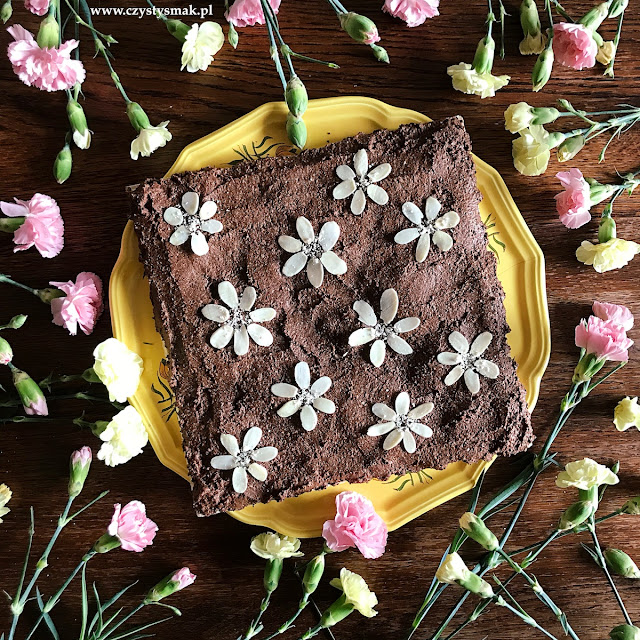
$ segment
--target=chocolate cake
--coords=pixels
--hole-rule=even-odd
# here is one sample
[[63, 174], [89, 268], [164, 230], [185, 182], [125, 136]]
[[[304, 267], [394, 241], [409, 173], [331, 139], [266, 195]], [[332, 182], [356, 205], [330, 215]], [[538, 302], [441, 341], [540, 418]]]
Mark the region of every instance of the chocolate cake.
[[287, 157], [268, 158], [223, 169], [211, 168], [146, 182], [132, 189], [132, 216], [150, 286], [156, 320], [170, 353], [171, 385], [175, 393], [196, 510], [205, 515], [284, 498], [344, 481], [361, 482], [428, 468], [442, 469], [455, 460], [471, 462], [526, 450], [533, 438], [525, 395], [505, 338], [509, 332], [494, 255], [487, 250], [487, 236], [478, 211], [480, 197], [463, 120], [458, 117], [428, 124], [401, 125], [396, 131], [381, 130]]

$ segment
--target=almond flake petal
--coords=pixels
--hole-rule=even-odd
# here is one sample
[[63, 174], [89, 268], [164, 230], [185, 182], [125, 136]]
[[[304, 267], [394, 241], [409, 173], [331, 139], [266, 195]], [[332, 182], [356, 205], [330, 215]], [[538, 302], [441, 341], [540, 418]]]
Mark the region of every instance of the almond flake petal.
[[395, 403], [395, 410], [397, 415], [402, 416], [407, 415], [410, 405], [410, 398], [408, 392], [400, 392], [396, 398]]
[[214, 216], [217, 212], [218, 208], [216, 202], [212, 200], [208, 200], [203, 203], [200, 209], [199, 214], [200, 219], [204, 221], [208, 220]]
[[403, 439], [402, 433], [399, 429], [395, 429], [389, 433], [385, 439], [383, 445], [383, 450], [390, 450], [396, 447]]
[[249, 347], [249, 338], [247, 329], [248, 328], [244, 325], [234, 330], [234, 352], [239, 356], [245, 355], [248, 351]]
[[422, 418], [432, 412], [434, 405], [431, 401], [417, 406], [411, 410], [407, 414], [409, 418], [414, 420], [418, 420]]
[[484, 353], [484, 352], [492, 341], [493, 335], [489, 332], [483, 332], [476, 337], [471, 346], [470, 353], [475, 356], [478, 356]]
[[357, 176], [361, 178], [365, 176], [367, 172], [369, 164], [368, 163], [368, 157], [367, 153], [365, 149], [361, 149], [354, 154], [354, 169]]
[[391, 172], [392, 168], [389, 163], [383, 163], [373, 168], [367, 175], [367, 178], [372, 182], [378, 182], [383, 179], [389, 176]]
[[282, 269], [282, 274], [288, 277], [292, 277], [302, 271], [302, 269], [306, 266], [308, 258], [307, 255], [301, 252], [295, 254], [288, 258]]
[[453, 211], [449, 211], [435, 220], [434, 225], [437, 229], [449, 229], [453, 228], [458, 225], [460, 221], [460, 217], [457, 212]]
[[307, 264], [307, 276], [310, 283], [316, 288], [321, 287], [324, 277], [324, 268], [322, 262], [317, 258], [311, 258]]
[[336, 410], [336, 406], [334, 402], [326, 398], [321, 397], [315, 399], [313, 403], [313, 407], [319, 411], [328, 414], [333, 414]]
[[317, 425], [317, 420], [318, 420], [316, 412], [312, 406], [308, 405], [301, 408], [300, 417], [302, 426], [305, 431], [312, 431]]
[[340, 227], [335, 221], [329, 221], [321, 227], [318, 237], [318, 242], [324, 251], [329, 251], [335, 246], [340, 234]]
[[252, 451], [250, 455], [252, 460], [259, 462], [267, 462], [272, 460], [276, 458], [278, 454], [278, 449], [275, 447], [270, 446], [264, 447]]
[[339, 178], [344, 181], [353, 180], [356, 176], [355, 172], [347, 165], [341, 165], [336, 168], [336, 173]]
[[437, 360], [440, 364], [452, 366], [462, 363], [462, 355], [458, 353], [444, 352], [437, 355]]
[[396, 317], [398, 309], [399, 301], [397, 292], [392, 287], [384, 291], [381, 296], [380, 303], [381, 312], [380, 313], [381, 320], [386, 324], [390, 324]]
[[469, 351], [469, 344], [467, 340], [459, 331], [454, 331], [449, 335], [448, 340], [451, 345], [458, 353], [463, 354], [467, 354]]
[[295, 367], [294, 375], [296, 383], [297, 383], [300, 389], [305, 390], [309, 388], [310, 382], [310, 370], [308, 364], [305, 362], [298, 362]]
[[206, 220], [200, 225], [200, 229], [208, 233], [218, 233], [222, 231], [223, 227], [222, 223], [218, 220]]
[[393, 421], [397, 416], [396, 412], [385, 404], [383, 403], [375, 403], [372, 408], [372, 412], [379, 418], [386, 421]]
[[232, 480], [232, 484], [234, 491], [241, 494], [245, 492], [247, 488], [248, 484], [248, 479], [246, 470], [242, 467], [236, 467], [233, 471]]
[[380, 423], [372, 426], [368, 428], [367, 435], [373, 437], [378, 436], [385, 435], [390, 432], [396, 427], [395, 422], [387, 422], [385, 423]]
[[355, 331], [349, 336], [349, 345], [353, 347], [362, 345], [370, 342], [375, 339], [375, 332], [373, 328], [367, 327], [366, 328], [362, 328]]
[[412, 347], [402, 338], [394, 334], [390, 334], [387, 338], [387, 342], [390, 348], [397, 353], [403, 355], [409, 355], [413, 353]]
[[483, 359], [479, 359], [474, 363], [474, 367], [478, 373], [490, 379], [496, 379], [500, 372], [498, 365], [490, 361]]
[[237, 456], [240, 451], [238, 443], [236, 437], [230, 434], [221, 434], [220, 440], [222, 445], [227, 451], [231, 456]]
[[234, 331], [233, 327], [229, 325], [223, 325], [214, 332], [210, 338], [210, 342], [211, 346], [218, 349], [222, 349], [226, 347], [232, 339]]
[[260, 482], [264, 482], [268, 475], [268, 473], [265, 467], [259, 464], [254, 462], [249, 465], [247, 470], [254, 478]]
[[480, 389], [480, 380], [478, 375], [475, 371], [471, 369], [467, 369], [464, 373], [464, 381], [469, 391], [473, 394], [477, 394]]
[[402, 207], [402, 212], [408, 220], [417, 225], [421, 224], [423, 220], [423, 215], [419, 208], [415, 204], [411, 202], [405, 202]]
[[380, 367], [384, 361], [386, 352], [386, 348], [385, 343], [381, 340], [376, 340], [372, 346], [370, 352], [370, 360], [372, 364], [376, 367]]
[[269, 330], [257, 323], [254, 323], [247, 326], [246, 329], [247, 332], [254, 342], [260, 346], [270, 346], [273, 342], [274, 339], [273, 336]]
[[424, 262], [429, 254], [431, 242], [431, 237], [428, 232], [424, 232], [420, 237], [416, 247], [416, 261], [420, 263]]
[[188, 228], [184, 226], [178, 226], [172, 234], [169, 239], [170, 243], [175, 246], [179, 246], [186, 242], [190, 236]]
[[256, 447], [260, 440], [262, 436], [262, 430], [258, 427], [251, 427], [246, 433], [243, 440], [243, 451], [245, 452], [252, 451]]
[[186, 213], [190, 215], [194, 215], [198, 212], [199, 204], [199, 195], [194, 192], [188, 192], [183, 195], [182, 200], [182, 206]]
[[235, 468], [236, 464], [236, 460], [235, 456], [229, 455], [222, 455], [218, 456], [214, 456], [211, 461], [211, 466], [216, 469], [223, 470], [231, 470]]
[[169, 207], [164, 211], [163, 218], [167, 223], [173, 226], [177, 226], [183, 224], [184, 218], [182, 211], [176, 207]]
[[299, 400], [290, 400], [279, 408], [276, 414], [284, 418], [289, 417], [295, 414], [299, 410], [303, 403]]
[[416, 451], [416, 442], [415, 438], [413, 434], [410, 430], [405, 430], [403, 433], [403, 444], [406, 452], [412, 454]]
[[240, 309], [244, 311], [250, 311], [255, 303], [257, 295], [254, 287], [249, 286], [245, 288], [241, 296], [239, 303]]
[[302, 249], [302, 242], [298, 239], [287, 235], [283, 235], [278, 238], [278, 243], [283, 250], [287, 252], [292, 254], [300, 252]]
[[447, 375], [444, 380], [444, 385], [450, 386], [457, 382], [464, 373], [465, 371], [464, 367], [460, 365], [456, 365]]
[[381, 205], [385, 205], [388, 203], [389, 199], [387, 192], [381, 187], [376, 184], [369, 184], [367, 187], [367, 195], [371, 200], [377, 204]]
[[276, 311], [272, 308], [267, 307], [263, 308], [260, 308], [250, 312], [249, 317], [255, 322], [267, 322], [273, 320], [276, 315]]
[[212, 321], [221, 323], [225, 322], [229, 319], [230, 315], [228, 309], [220, 305], [216, 304], [208, 304], [203, 307], [201, 312], [204, 317]]
[[373, 309], [367, 302], [361, 300], [355, 302], [353, 306], [354, 311], [358, 314], [358, 319], [364, 324], [370, 327], [374, 327], [377, 323], [377, 318]]
[[409, 428], [416, 434], [426, 438], [430, 438], [433, 434], [433, 430], [429, 426], [419, 423], [412, 423]]
[[433, 241], [436, 246], [443, 252], [447, 251], [451, 249], [453, 245], [453, 240], [450, 235], [445, 232], [440, 230], [436, 230], [433, 235]]
[[347, 264], [332, 251], [330, 250], [322, 254], [320, 261], [329, 272], [334, 275], [343, 275], [347, 270]]
[[331, 379], [327, 376], [322, 376], [315, 381], [311, 386], [310, 390], [313, 396], [318, 397], [323, 395], [331, 388], [332, 384]]
[[408, 228], [398, 232], [394, 237], [394, 242], [397, 244], [404, 245], [409, 243], [413, 241], [420, 236], [420, 230], [417, 228]]
[[354, 215], [361, 215], [365, 209], [366, 203], [366, 198], [364, 192], [360, 187], [355, 192], [351, 201], [350, 207], [351, 211]]
[[197, 231], [191, 234], [191, 248], [194, 254], [200, 256], [206, 255], [208, 253], [209, 249], [208, 243], [204, 235], [201, 231]]
[[276, 383], [271, 386], [271, 390], [272, 394], [278, 397], [285, 398], [295, 398], [298, 392], [298, 388], [290, 384], [286, 383]]
[[425, 206], [425, 215], [428, 221], [434, 221], [438, 215], [442, 207], [441, 203], [434, 197], [432, 196], [427, 199]]
[[393, 327], [395, 331], [399, 333], [403, 333], [411, 331], [417, 328], [420, 324], [420, 319], [416, 317], [409, 317], [400, 320], [395, 323]]
[[218, 293], [220, 298], [229, 308], [233, 309], [237, 308], [238, 304], [238, 298], [237, 293], [233, 285], [228, 281], [222, 281], [218, 286]]
[[312, 226], [308, 219], [303, 216], [299, 216], [296, 221], [296, 228], [298, 235], [303, 242], [310, 244], [315, 239], [315, 234]]
[[348, 179], [338, 184], [333, 190], [332, 194], [334, 199], [339, 200], [347, 198], [355, 192], [357, 188], [356, 182], [352, 179]]

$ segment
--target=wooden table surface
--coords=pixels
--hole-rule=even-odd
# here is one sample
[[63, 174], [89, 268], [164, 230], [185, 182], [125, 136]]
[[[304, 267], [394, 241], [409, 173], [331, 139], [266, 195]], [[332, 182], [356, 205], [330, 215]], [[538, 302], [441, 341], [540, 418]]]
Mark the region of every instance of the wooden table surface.
[[[462, 114], [478, 154], [501, 173], [545, 255], [553, 348], [533, 422], [539, 438], [547, 434], [577, 358], [572, 329], [596, 298], [626, 304], [640, 315], [640, 258], [622, 270], [601, 275], [575, 261], [574, 250], [582, 239], [596, 236], [597, 220], [578, 231], [568, 232], [556, 218], [553, 196], [558, 190], [555, 159], [544, 177], [528, 179], [513, 170], [510, 134], [503, 129], [503, 110], [521, 99], [542, 107], [563, 96], [585, 109], [600, 110], [640, 99], [639, 61], [640, 20], [633, 8], [628, 11], [614, 81], [601, 76], [602, 67], [581, 72], [556, 67], [553, 79], [539, 95], [529, 92], [533, 58], [518, 56], [519, 25], [513, 17], [506, 27], [507, 60], [495, 62], [495, 73], [510, 73], [512, 82], [494, 98], [483, 100], [453, 92], [445, 67], [462, 60], [471, 61], [487, 9], [482, 1], [443, 0], [441, 16], [414, 30], [378, 11], [381, 2], [352, 1], [349, 6], [375, 18], [393, 64], [378, 64], [364, 47], [355, 45], [338, 28], [326, 4], [320, 0], [283, 2], [281, 28], [292, 48], [340, 63], [337, 72], [304, 62], [297, 65], [311, 98], [345, 95], [367, 95], [438, 118]], [[89, 125], [95, 132], [90, 151], [74, 153], [74, 173], [66, 185], [58, 186], [51, 177], [51, 164], [64, 139], [66, 99], [62, 93], [46, 94], [20, 84], [5, 58], [0, 64], [2, 115], [1, 199], [28, 198], [37, 190], [57, 199], [65, 221], [65, 248], [58, 258], [45, 261], [34, 250], [14, 255], [9, 235], [0, 239], [0, 270], [36, 287], [50, 280], [66, 280], [83, 270], [95, 271], [107, 282], [118, 252], [126, 215], [125, 185], [164, 173], [185, 145], [265, 103], [282, 97], [280, 84], [269, 60], [264, 28], [243, 29], [236, 53], [226, 44], [207, 73], [178, 72], [179, 47], [153, 18], [96, 17], [97, 27], [117, 37], [115, 65], [130, 95], [144, 105], [153, 122], [170, 118], [173, 141], [148, 159], [130, 160], [128, 151], [132, 132], [118, 94], [99, 59], [91, 58], [88, 37], [82, 55], [89, 75], [83, 87]], [[246, 627], [262, 596], [262, 564], [247, 548], [255, 529], [222, 515], [198, 520], [192, 510], [188, 484], [160, 464], [149, 445], [142, 456], [112, 470], [96, 460], [85, 492], [88, 497], [108, 487], [110, 496], [64, 530], [41, 581], [42, 592], [50, 595], [106, 526], [114, 503], [140, 498], [160, 528], [155, 544], [140, 555], [116, 551], [93, 560], [89, 575], [106, 595], [137, 579], [127, 603], [133, 604], [156, 579], [185, 564], [199, 576], [194, 585], [173, 599], [184, 615], [156, 629], [158, 638], [233, 639]], [[88, 443], [97, 451], [97, 438], [71, 424], [87, 404], [51, 402], [52, 422], [2, 425], [0, 433], [0, 480], [14, 489], [10, 513], [0, 527], [0, 589], [14, 591], [26, 540], [30, 504], [36, 512], [35, 554], [44, 548], [64, 503], [69, 452]], [[392, 533], [384, 557], [367, 562], [353, 550], [328, 558], [328, 573], [333, 576], [343, 564], [362, 574], [379, 596], [379, 617], [368, 621], [355, 614], [334, 629], [338, 640], [373, 638], [400, 640], [405, 634], [468, 499], [464, 495]], [[618, 434], [611, 421], [613, 407], [624, 394], [640, 394], [638, 349], [632, 349], [630, 365], [580, 406], [556, 444], [561, 463], [589, 455], [603, 463], [621, 460], [620, 485], [608, 491], [601, 509], [604, 514], [640, 492], [640, 435], [634, 430]], [[601, 638], [623, 620], [604, 578], [573, 536], [553, 544], [535, 566], [535, 573], [564, 610], [583, 640]], [[91, 336], [72, 337], [51, 324], [50, 312], [31, 295], [6, 287], [0, 292], [0, 321], [19, 311], [30, 315], [26, 327], [10, 335], [17, 364], [39, 380], [51, 371], [76, 374], [91, 365], [94, 345], [112, 335], [107, 311]], [[515, 548], [544, 538], [574, 496], [554, 487], [554, 473], [548, 473], [534, 490], [512, 539]], [[607, 164], [597, 165], [598, 142], [573, 161], [586, 175], [602, 180], [639, 167], [638, 131], [611, 145]], [[504, 611], [491, 611], [458, 637], [506, 639], [543, 637]], [[640, 560], [638, 519], [626, 516], [601, 526], [602, 543], [626, 548]], [[300, 593], [288, 568], [265, 621], [273, 629], [293, 611]], [[81, 603], [77, 584], [54, 612], [64, 639], [76, 637]], [[620, 236], [638, 241], [637, 197], [619, 199], [615, 211]], [[525, 608], [560, 637], [563, 631], [523, 583], [515, 582], [512, 590]], [[461, 591], [450, 588], [415, 638], [428, 638]], [[640, 621], [637, 584], [619, 579], [618, 585], [633, 618]], [[498, 460], [485, 485], [496, 489], [514, 473], [509, 460]], [[15, 20], [34, 30], [38, 20], [15, 6]], [[94, 419], [110, 417], [106, 406], [90, 406], [87, 414]], [[329, 586], [317, 592], [318, 603], [325, 607], [335, 595]], [[572, 2], [569, 9], [578, 16], [589, 8], [589, 2]], [[9, 609], [0, 609], [0, 630], [9, 628]], [[23, 638], [35, 605], [31, 604], [17, 638]], [[315, 621], [311, 610], [305, 612], [299, 630]], [[321, 547], [318, 540], [303, 543], [310, 555]], [[510, 0], [506, 7], [517, 17], [517, 1]], [[0, 371], [0, 384], [10, 381], [7, 371]], [[3, 33], [0, 44], [4, 49], [11, 38]], [[611, 20], [604, 35], [613, 36]], [[497, 531], [505, 521], [496, 517]], [[132, 5], [115, 0], [113, 6]]]

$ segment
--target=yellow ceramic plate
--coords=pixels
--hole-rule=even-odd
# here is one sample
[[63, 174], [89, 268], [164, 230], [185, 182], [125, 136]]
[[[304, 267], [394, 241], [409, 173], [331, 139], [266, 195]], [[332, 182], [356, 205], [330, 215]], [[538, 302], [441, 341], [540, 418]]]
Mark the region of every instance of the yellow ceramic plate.
[[[484, 198], [479, 210], [489, 232], [489, 248], [498, 258], [498, 275], [506, 292], [505, 305], [511, 331], [508, 340], [518, 365], [518, 376], [526, 388], [529, 407], [533, 410], [550, 351], [550, 335], [546, 298], [543, 254], [532, 236], [499, 174], [482, 160], [475, 158], [479, 188]], [[160, 461], [175, 472], [188, 479], [173, 394], [167, 382], [167, 369], [163, 344], [154, 323], [148, 283], [139, 260], [137, 240], [130, 222], [124, 232], [120, 255], [112, 273], [110, 284], [111, 315], [114, 335], [144, 359], [144, 372], [140, 386], [130, 401], [144, 419], [151, 443]], [[270, 528], [286, 534], [305, 538], [319, 535], [324, 521], [334, 514], [334, 495], [346, 489], [353, 489], [371, 498], [391, 531], [472, 487], [481, 473], [490, 463], [482, 462], [472, 465], [454, 462], [443, 471], [430, 470], [352, 486], [346, 483], [279, 502], [255, 505], [230, 514], [245, 522]], [[290, 154], [292, 150], [283, 127], [287, 108], [281, 103], [269, 103], [185, 148], [167, 174], [253, 160], [268, 155]], [[360, 97], [344, 97], [311, 101], [305, 118], [309, 132], [308, 147], [319, 147], [362, 132], [370, 132], [380, 128], [395, 129], [402, 123], [425, 122], [430, 119], [417, 112], [393, 107], [376, 100]]]

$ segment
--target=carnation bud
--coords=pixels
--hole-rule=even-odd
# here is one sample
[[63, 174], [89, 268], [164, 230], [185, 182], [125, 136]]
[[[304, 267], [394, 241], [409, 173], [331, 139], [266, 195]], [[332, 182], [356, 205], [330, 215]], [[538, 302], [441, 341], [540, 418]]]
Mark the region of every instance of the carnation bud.
[[92, 459], [92, 452], [90, 447], [86, 446], [72, 453], [70, 460], [70, 473], [68, 489], [68, 493], [70, 497], [75, 497], [79, 495], [82, 490], [89, 471]]
[[24, 408], [26, 415], [40, 415], [44, 416], [48, 415], [48, 409], [45, 396], [40, 388], [34, 380], [25, 372], [11, 365], [12, 369], [13, 384], [17, 391]]
[[534, 117], [531, 124], [538, 125], [542, 125], [552, 123], [559, 117], [560, 113], [556, 108], [550, 107], [536, 107], [531, 110]]
[[373, 44], [380, 40], [377, 28], [374, 22], [365, 16], [352, 12], [347, 12], [339, 15], [340, 24], [342, 28], [351, 38], [360, 43]]
[[491, 73], [494, 61], [495, 47], [495, 42], [491, 36], [488, 35], [479, 41], [474, 58], [472, 63], [473, 69], [479, 73]]
[[300, 149], [303, 149], [306, 143], [307, 137], [307, 128], [302, 118], [297, 118], [290, 114], [289, 113], [286, 123], [286, 129], [290, 142]]
[[126, 109], [127, 115], [134, 129], [138, 132], [151, 126], [148, 116], [142, 107], [136, 102], [129, 102]]
[[607, 565], [611, 571], [617, 575], [633, 579], [640, 579], [640, 570], [636, 564], [628, 554], [621, 550], [612, 548], [604, 550], [603, 554]]
[[375, 57], [378, 61], [383, 62], [388, 64], [390, 61], [388, 53], [385, 48], [375, 44], [372, 44], [371, 47], [373, 51]]
[[41, 23], [36, 39], [37, 43], [40, 48], [53, 48], [59, 46], [60, 32], [60, 28], [57, 21], [53, 15], [48, 15]]
[[484, 548], [489, 551], [494, 551], [500, 546], [496, 537], [485, 524], [481, 518], [470, 512], [466, 512], [459, 520], [460, 527], [469, 537], [478, 543]]
[[95, 553], [99, 553], [101, 554], [106, 553], [113, 549], [117, 548], [121, 546], [121, 542], [118, 538], [107, 533], [104, 533], [95, 543], [92, 548]]
[[70, 99], [67, 104], [67, 113], [70, 125], [73, 132], [73, 140], [77, 147], [81, 149], [88, 149], [91, 142], [91, 133], [88, 128], [85, 114], [81, 105], [75, 99]]
[[11, 0], [6, 0], [0, 9], [0, 17], [5, 25], [9, 21], [12, 15], [12, 4]]
[[594, 504], [590, 501], [582, 500], [574, 503], [564, 511], [557, 526], [558, 531], [566, 531], [572, 529], [586, 521], [594, 512]]
[[633, 625], [624, 624], [616, 627], [610, 632], [609, 637], [612, 640], [640, 640], [640, 628]]
[[541, 25], [537, 5], [535, 0], [523, 0], [519, 10], [521, 27], [525, 36], [535, 36], [539, 34], [541, 30]]
[[68, 143], [65, 143], [64, 147], [58, 154], [54, 162], [53, 173], [54, 177], [58, 184], [62, 184], [70, 177], [72, 169], [72, 154]]
[[325, 554], [321, 553], [315, 557], [308, 563], [303, 576], [303, 589], [305, 594], [312, 594], [316, 589], [323, 575], [325, 567]]
[[170, 34], [180, 42], [184, 44], [186, 37], [187, 33], [190, 31], [190, 27], [186, 24], [180, 20], [174, 19], [169, 19], [165, 21], [165, 25]]
[[534, 66], [532, 73], [532, 87], [534, 92], [540, 91], [547, 83], [550, 79], [554, 61], [554, 56], [552, 46], [547, 46], [538, 57]]
[[145, 599], [146, 603], [158, 602], [163, 599], [185, 588], [190, 585], [195, 581], [196, 577], [186, 566], [167, 576], [152, 588], [148, 593]]
[[585, 145], [585, 139], [583, 135], [579, 134], [580, 135], [575, 135], [568, 138], [557, 148], [557, 157], [559, 162], [567, 162], [577, 155]]
[[8, 365], [12, 360], [13, 356], [13, 352], [11, 347], [7, 340], [1, 337], [0, 338], [0, 365]]
[[64, 292], [54, 287], [50, 287], [48, 288], [38, 289], [34, 291], [41, 301], [47, 304], [51, 304], [51, 300], [65, 296]]
[[231, 46], [236, 49], [238, 45], [238, 39], [239, 41], [238, 33], [233, 24], [229, 23], [228, 37], [228, 41]]
[[279, 583], [283, 568], [283, 561], [279, 558], [272, 558], [267, 561], [264, 574], [263, 581], [265, 591], [269, 594], [275, 591]]
[[581, 357], [574, 371], [572, 382], [576, 383], [589, 381], [601, 370], [605, 363], [605, 360], [599, 358], [594, 354], [588, 353]]
[[602, 3], [593, 8], [578, 21], [578, 23], [583, 25], [592, 32], [595, 32], [600, 26], [604, 20], [609, 14], [609, 2], [602, 2]]
[[297, 75], [293, 75], [290, 79], [287, 84], [285, 91], [285, 100], [290, 113], [295, 118], [301, 118], [308, 106], [308, 95], [305, 87], [303, 83]]
[[628, 0], [613, 0], [610, 5], [609, 9], [609, 13], [608, 17], [613, 18], [619, 17], [626, 9], [628, 5]]
[[333, 626], [348, 616], [355, 608], [350, 604], [346, 603], [346, 598], [344, 594], [339, 598], [322, 614], [319, 624], [320, 628], [328, 628]]
[[25, 323], [28, 317], [27, 315], [23, 314], [18, 314], [10, 319], [9, 323], [7, 323], [6, 328], [9, 329], [18, 329], [22, 327]]
[[598, 232], [598, 241], [602, 244], [612, 239], [616, 238], [616, 224], [613, 218], [609, 215], [610, 216], [603, 215], [600, 222]]
[[622, 507], [620, 511], [623, 513], [631, 515], [640, 515], [640, 496], [636, 496], [636, 497], [629, 499]]

